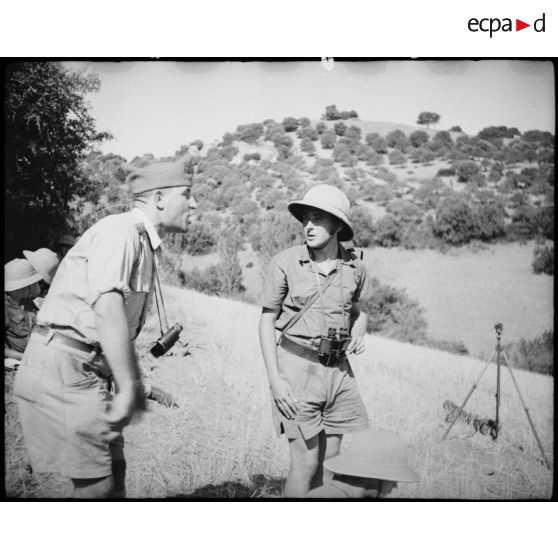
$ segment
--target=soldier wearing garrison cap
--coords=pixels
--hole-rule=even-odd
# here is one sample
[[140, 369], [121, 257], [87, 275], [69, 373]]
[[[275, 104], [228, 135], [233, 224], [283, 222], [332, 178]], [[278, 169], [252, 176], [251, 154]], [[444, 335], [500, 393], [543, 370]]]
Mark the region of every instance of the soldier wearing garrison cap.
[[321, 484], [324, 460], [338, 454], [343, 434], [368, 428], [368, 416], [346, 355], [362, 353], [365, 349], [363, 339], [368, 318], [360, 309], [359, 301], [367, 296], [370, 286], [366, 269], [361, 260], [344, 248], [340, 241], [350, 241], [354, 232], [348, 218], [349, 201], [342, 191], [330, 185], [323, 184], [312, 187], [302, 200], [292, 202], [287, 206], [290, 212], [303, 226], [305, 243], [283, 251], [272, 259], [264, 287], [260, 325], [260, 342], [273, 398], [272, 411], [277, 434], [284, 433], [288, 439], [291, 461], [285, 489], [285, 497], [305, 497], [310, 489]]
[[[134, 207], [130, 212], [104, 217], [86, 231], [63, 259], [37, 317], [37, 324], [32, 334], [16, 377], [15, 388], [26, 447], [34, 471], [60, 473], [72, 479], [75, 498], [125, 497], [125, 470], [123, 428], [142, 407], [144, 397], [133, 341], [142, 329], [153, 293], [155, 268], [162, 237], [166, 232], [185, 232], [188, 226], [188, 213], [197, 206], [191, 194], [192, 180], [191, 156], [184, 160], [132, 169], [126, 180], [134, 196]], [[108, 389], [112, 382], [116, 391]]]

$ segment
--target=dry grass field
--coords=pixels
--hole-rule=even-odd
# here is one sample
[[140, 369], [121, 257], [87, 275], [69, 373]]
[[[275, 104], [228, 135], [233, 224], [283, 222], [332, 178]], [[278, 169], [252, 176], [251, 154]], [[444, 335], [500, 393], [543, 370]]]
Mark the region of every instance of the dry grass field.
[[[144, 375], [157, 385], [178, 395], [181, 407], [172, 411], [151, 402], [142, 417], [126, 429], [129, 498], [280, 498], [288, 464], [287, 441], [276, 437], [272, 429], [269, 394], [257, 337], [258, 307], [170, 287], [166, 288], [169, 318], [185, 325], [185, 338], [190, 344], [191, 355], [172, 354], [155, 360], [146, 350], [158, 333], [156, 319], [152, 316], [140, 338], [138, 347]], [[405, 344], [375, 336], [366, 337], [367, 352], [351, 360], [374, 427], [397, 432], [409, 446], [411, 461], [421, 476], [418, 484], [400, 484], [390, 497], [417, 499], [548, 499], [552, 492], [552, 473], [546, 469], [507, 371], [502, 375], [501, 434], [496, 442], [475, 432], [468, 426], [457, 423], [444, 443], [440, 440], [445, 429], [443, 403], [447, 398], [459, 404], [482, 369], [483, 361]], [[26, 459], [11, 389], [12, 377], [6, 377], [6, 486], [9, 497], [45, 498], [69, 496], [69, 484], [55, 475], [30, 475], [26, 468]], [[516, 376], [549, 460], [553, 464], [553, 378], [518, 370]], [[494, 414], [495, 369], [491, 365], [467, 405], [467, 410], [492, 419]]]

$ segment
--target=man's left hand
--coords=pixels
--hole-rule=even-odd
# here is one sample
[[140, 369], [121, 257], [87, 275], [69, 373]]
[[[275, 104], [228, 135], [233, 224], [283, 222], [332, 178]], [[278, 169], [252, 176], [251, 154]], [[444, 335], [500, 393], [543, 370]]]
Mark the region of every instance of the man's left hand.
[[357, 355], [363, 353], [365, 350], [364, 340], [363, 336], [354, 336], [351, 340], [347, 349], [346, 353], [349, 354], [353, 354], [353, 353]]

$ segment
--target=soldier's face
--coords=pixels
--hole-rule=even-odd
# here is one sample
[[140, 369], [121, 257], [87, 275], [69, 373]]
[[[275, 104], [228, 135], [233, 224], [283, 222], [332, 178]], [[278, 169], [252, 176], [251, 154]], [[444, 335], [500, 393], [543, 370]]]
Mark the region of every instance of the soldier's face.
[[161, 218], [161, 222], [165, 230], [169, 232], [186, 232], [188, 228], [191, 213], [196, 207], [196, 201], [191, 195], [191, 187], [180, 187], [167, 189], [164, 193], [163, 204], [163, 208]]
[[309, 208], [304, 210], [302, 223], [304, 228], [304, 233], [307, 245], [311, 248], [318, 249], [325, 247], [337, 233], [340, 228], [338, 221], [330, 214], [321, 210], [313, 208]]

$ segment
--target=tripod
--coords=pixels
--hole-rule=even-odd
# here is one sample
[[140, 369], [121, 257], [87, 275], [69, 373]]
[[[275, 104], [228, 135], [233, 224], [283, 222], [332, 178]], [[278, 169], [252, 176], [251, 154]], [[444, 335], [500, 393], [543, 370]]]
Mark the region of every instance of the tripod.
[[496, 333], [496, 347], [479, 376], [473, 384], [470, 390], [459, 409], [442, 437], [442, 441], [445, 440], [451, 429], [461, 414], [465, 406], [481, 379], [495, 355], [496, 355], [497, 376], [496, 383], [496, 404], [495, 425], [493, 439], [497, 439], [499, 428], [500, 386], [501, 368], [502, 359], [508, 369], [512, 380], [517, 392], [542, 456], [546, 467], [550, 469], [550, 467], [533, 423], [528, 409], [524, 401], [515, 377], [501, 344], [501, 339], [503, 328], [502, 322], [494, 325]]

